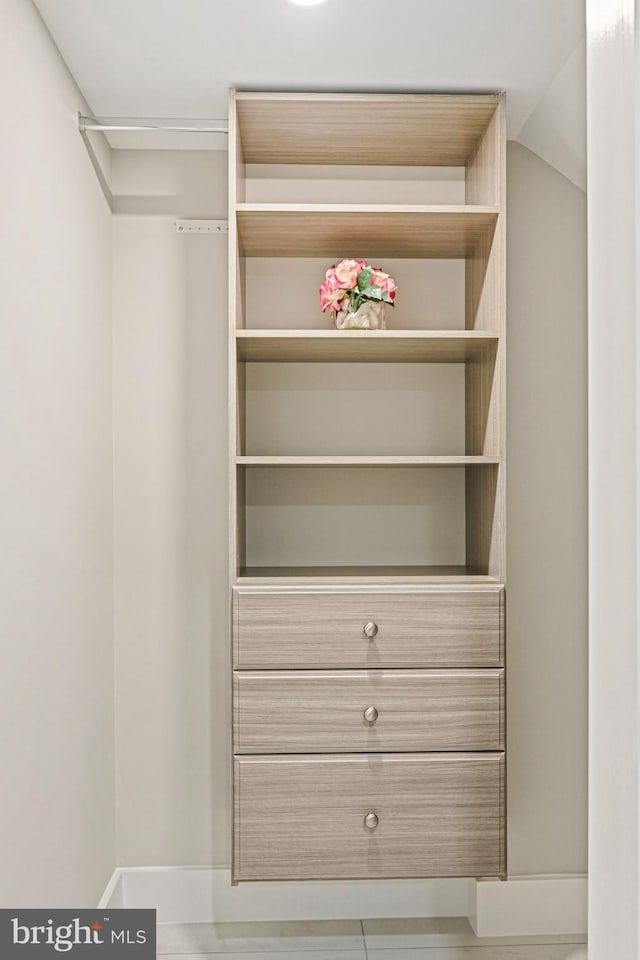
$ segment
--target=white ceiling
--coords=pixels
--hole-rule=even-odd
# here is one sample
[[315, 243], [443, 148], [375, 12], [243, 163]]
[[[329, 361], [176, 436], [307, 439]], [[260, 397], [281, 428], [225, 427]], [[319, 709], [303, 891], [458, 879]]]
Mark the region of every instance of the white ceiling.
[[[133, 117], [225, 118], [228, 88], [361, 91], [508, 91], [508, 137], [517, 139], [541, 101], [550, 99], [534, 127], [531, 142], [544, 140], [544, 116], [565, 117], [584, 113], [584, 79], [580, 72], [580, 58], [572, 55], [585, 39], [584, 0], [329, 0], [315, 7], [297, 7], [288, 0], [34, 0], [61, 53], [96, 116]], [[573, 170], [582, 144], [575, 142], [549, 155], [572, 154]], [[578, 141], [581, 135], [579, 130], [560, 135]], [[573, 80], [562, 79], [568, 61]], [[556, 98], [566, 101], [557, 108]]]

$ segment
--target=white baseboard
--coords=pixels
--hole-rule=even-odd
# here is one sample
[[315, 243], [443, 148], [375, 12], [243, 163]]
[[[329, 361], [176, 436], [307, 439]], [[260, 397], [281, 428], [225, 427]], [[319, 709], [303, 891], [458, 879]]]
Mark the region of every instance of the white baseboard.
[[100, 909], [111, 908], [115, 909], [125, 907], [124, 898], [122, 872], [119, 868], [116, 868], [97, 906]]
[[231, 884], [230, 870], [207, 867], [141, 867], [116, 869], [100, 902], [99, 907], [156, 908], [158, 923], [195, 923], [306, 920], [452, 917], [467, 916], [477, 936], [518, 936], [586, 933], [587, 882], [585, 877], [517, 877], [504, 882], [455, 879], [432, 880], [280, 882]]
[[477, 937], [517, 936], [565, 934], [587, 934], [587, 878], [583, 876], [515, 876], [504, 882], [496, 881], [470, 881], [469, 910], [467, 915]]
[[467, 879], [432, 880], [279, 882], [247, 883], [231, 886], [231, 870], [206, 867], [117, 868], [110, 884], [112, 895], [120, 898], [118, 903], [109, 901], [106, 891], [100, 903], [101, 907], [156, 908], [159, 923], [240, 922], [280, 920], [360, 919], [410, 917], [449, 917], [466, 915], [469, 895]]

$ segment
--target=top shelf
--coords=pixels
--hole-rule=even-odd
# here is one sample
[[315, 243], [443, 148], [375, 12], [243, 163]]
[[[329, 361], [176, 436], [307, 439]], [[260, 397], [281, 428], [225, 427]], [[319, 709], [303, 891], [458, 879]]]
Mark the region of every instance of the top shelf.
[[242, 157], [245, 163], [277, 164], [281, 163], [322, 164], [466, 166], [473, 158], [480, 142], [500, 102], [500, 95], [412, 94], [309, 94], [236, 92], [235, 97]]

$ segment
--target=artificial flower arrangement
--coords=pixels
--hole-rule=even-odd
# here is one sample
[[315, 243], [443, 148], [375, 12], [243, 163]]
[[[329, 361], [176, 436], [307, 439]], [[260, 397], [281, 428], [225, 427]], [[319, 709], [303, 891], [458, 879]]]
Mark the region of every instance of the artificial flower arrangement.
[[339, 329], [386, 329], [384, 317], [384, 304], [394, 305], [397, 289], [397, 285], [391, 276], [380, 269], [372, 267], [363, 260], [345, 259], [339, 263], [330, 267], [326, 272], [325, 280], [320, 287], [320, 299], [322, 312], [330, 311], [333, 315], [334, 325]]

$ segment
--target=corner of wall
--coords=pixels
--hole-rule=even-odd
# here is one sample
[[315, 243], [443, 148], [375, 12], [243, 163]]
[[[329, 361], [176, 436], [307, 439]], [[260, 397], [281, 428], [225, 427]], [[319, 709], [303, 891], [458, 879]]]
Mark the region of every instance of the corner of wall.
[[532, 876], [528, 877], [515, 877], [505, 881], [470, 880], [468, 918], [476, 937], [486, 937], [583, 934], [587, 931], [587, 878], [583, 876]]

